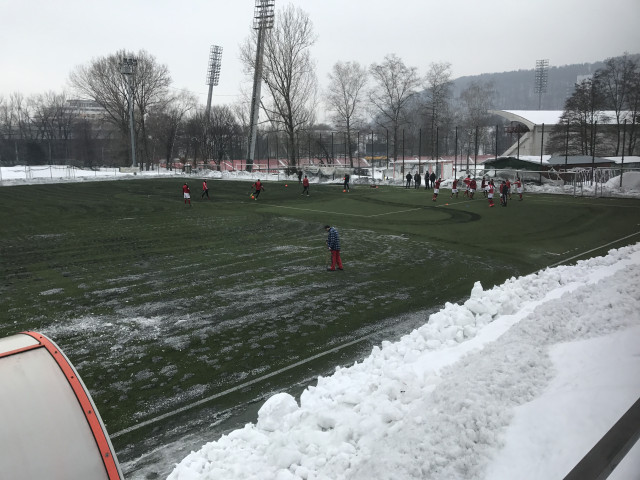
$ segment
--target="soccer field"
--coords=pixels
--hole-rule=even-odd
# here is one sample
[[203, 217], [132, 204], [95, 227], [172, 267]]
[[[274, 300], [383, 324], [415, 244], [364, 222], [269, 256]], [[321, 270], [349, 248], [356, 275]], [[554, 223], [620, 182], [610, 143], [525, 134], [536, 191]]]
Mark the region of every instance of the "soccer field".
[[[451, 191], [442, 189], [437, 202], [431, 202], [432, 190], [358, 186], [344, 194], [340, 185], [311, 185], [311, 197], [302, 196], [299, 184], [267, 183], [265, 192], [255, 201], [249, 197], [250, 182], [210, 181], [211, 201], [203, 200], [192, 184], [192, 207], [183, 205], [181, 178], [2, 187], [0, 191], [0, 270], [3, 278], [0, 302], [0, 334], [4, 337], [27, 329], [44, 333], [57, 343], [78, 369], [105, 422], [126, 473], [143, 467], [134, 460], [162, 446], [183, 438], [170, 463], [146, 457], [162, 475], [187, 452], [228, 429], [250, 420], [262, 398], [282, 389], [294, 394], [337, 366], [355, 362], [383, 340], [392, 340], [426, 322], [429, 312], [467, 297], [476, 280], [487, 290], [513, 276], [527, 275], [544, 267], [598, 255], [640, 240], [640, 201], [632, 199], [579, 198], [526, 194], [521, 203], [515, 194], [506, 208], [489, 206], [481, 192], [474, 200], [449, 198]], [[345, 272], [327, 272], [326, 223], [335, 226], [340, 234]]]

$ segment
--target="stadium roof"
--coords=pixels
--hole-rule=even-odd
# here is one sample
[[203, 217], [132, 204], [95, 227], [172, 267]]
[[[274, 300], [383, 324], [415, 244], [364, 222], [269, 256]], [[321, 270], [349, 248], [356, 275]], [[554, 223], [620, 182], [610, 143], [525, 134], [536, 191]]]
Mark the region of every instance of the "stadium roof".
[[519, 122], [527, 126], [532, 130], [535, 125], [540, 125], [544, 123], [546, 125], [557, 125], [563, 112], [562, 110], [542, 111], [544, 110], [489, 110], [488, 113], [497, 115], [507, 119], [507, 120]]
[[[550, 126], [559, 124], [562, 115], [565, 111], [559, 110], [489, 110], [488, 113], [498, 115], [508, 120], [521, 123], [533, 130], [535, 126], [544, 124]], [[598, 123], [603, 124], [616, 124], [615, 120], [616, 116], [614, 111], [601, 111], [598, 116]], [[630, 123], [632, 118], [631, 112], [621, 112], [621, 123], [626, 117]]]

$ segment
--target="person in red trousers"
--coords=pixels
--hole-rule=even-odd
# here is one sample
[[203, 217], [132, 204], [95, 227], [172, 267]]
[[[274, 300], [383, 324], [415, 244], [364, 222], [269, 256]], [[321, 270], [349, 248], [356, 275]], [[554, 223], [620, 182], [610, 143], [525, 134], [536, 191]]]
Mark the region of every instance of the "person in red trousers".
[[325, 225], [325, 231], [328, 231], [327, 245], [331, 253], [331, 267], [326, 269], [329, 271], [335, 271], [337, 264], [338, 270], [343, 270], [343, 266], [340, 255], [340, 243], [338, 234], [337, 230], [329, 225]]

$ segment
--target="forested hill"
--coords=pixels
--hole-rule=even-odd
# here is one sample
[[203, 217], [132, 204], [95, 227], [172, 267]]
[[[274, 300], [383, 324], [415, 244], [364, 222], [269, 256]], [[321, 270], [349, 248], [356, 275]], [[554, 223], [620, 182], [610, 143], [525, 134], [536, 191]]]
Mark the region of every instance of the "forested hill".
[[[479, 81], [483, 83], [492, 82], [496, 93], [494, 100], [494, 108], [502, 110], [538, 110], [539, 98], [535, 91], [535, 68], [530, 70], [522, 70], [498, 73], [493, 73], [461, 77], [453, 81], [454, 85], [453, 92], [455, 99], [459, 96], [461, 92], [467, 88], [472, 81]], [[604, 67], [604, 61], [599, 62], [549, 67], [547, 91], [542, 97], [541, 110], [563, 110], [565, 101], [573, 92], [575, 84], [579, 76], [592, 74], [597, 70]]]

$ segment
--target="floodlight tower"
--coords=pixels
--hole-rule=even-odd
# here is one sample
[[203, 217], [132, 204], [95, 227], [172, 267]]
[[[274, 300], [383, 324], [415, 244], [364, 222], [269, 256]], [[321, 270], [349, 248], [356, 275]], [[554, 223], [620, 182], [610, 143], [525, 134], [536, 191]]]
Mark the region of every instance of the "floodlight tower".
[[132, 167], [137, 167], [135, 148], [134, 110], [134, 95], [132, 77], [134, 76], [137, 65], [137, 59], [130, 57], [125, 57], [121, 59], [120, 68], [120, 72], [126, 79], [128, 90], [129, 111], [130, 129], [131, 142], [132, 158]]
[[207, 122], [209, 121], [213, 86], [218, 86], [221, 68], [221, 60], [223, 48], [220, 46], [212, 45], [210, 49], [209, 62], [207, 74], [206, 83], [209, 87], [207, 104], [206, 109], [206, 116]]
[[267, 29], [273, 28], [274, 20], [274, 10], [275, 0], [256, 0], [255, 4], [253, 28], [258, 31], [256, 50], [256, 56], [250, 117], [247, 163], [247, 170], [251, 171], [255, 155], [255, 149], [261, 92], [261, 83], [263, 63], [264, 43], [264, 39]]
[[547, 92], [548, 74], [549, 62], [548, 58], [543, 60], [536, 60], [535, 79], [535, 91], [539, 96], [539, 110], [541, 110], [541, 104], [542, 94]]

